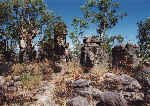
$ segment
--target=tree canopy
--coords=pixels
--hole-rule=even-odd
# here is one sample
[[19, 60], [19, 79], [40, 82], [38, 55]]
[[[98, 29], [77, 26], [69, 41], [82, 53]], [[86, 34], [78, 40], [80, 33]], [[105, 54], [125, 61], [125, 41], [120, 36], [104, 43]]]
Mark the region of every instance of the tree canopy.
[[104, 39], [106, 35], [105, 36], [105, 32], [109, 29], [110, 29], [116, 25], [118, 23], [119, 19], [122, 19], [124, 15], [125, 17], [126, 15], [126, 13], [120, 13], [120, 15], [118, 11], [117, 11], [120, 5], [119, 2], [118, 2], [111, 0], [88, 0], [88, 2], [87, 0], [83, 6], [81, 6], [81, 8], [82, 10], [86, 19], [87, 19], [92, 23], [96, 24], [97, 26], [97, 31], [100, 35], [102, 38], [103, 39]]

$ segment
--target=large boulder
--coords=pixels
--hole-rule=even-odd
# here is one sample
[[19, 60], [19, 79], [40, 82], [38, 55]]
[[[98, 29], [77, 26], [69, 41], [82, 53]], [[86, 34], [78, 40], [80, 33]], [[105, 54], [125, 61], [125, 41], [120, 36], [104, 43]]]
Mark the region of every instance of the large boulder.
[[[119, 93], [113, 92], [109, 92], [107, 91], [103, 92], [98, 89], [94, 88], [95, 87], [90, 86], [90, 81], [84, 79], [80, 79], [76, 81], [75, 81], [72, 83], [73, 87], [73, 93], [76, 93], [74, 94], [79, 95], [85, 97], [91, 97], [96, 101], [98, 102], [97, 106], [102, 106], [99, 104], [104, 103], [105, 105], [116, 106], [127, 106], [126, 100], [122, 97], [121, 96]], [[82, 105], [82, 101], [77, 100], [80, 98], [75, 98], [75, 101], [74, 99], [71, 101], [72, 105], [67, 105], [70, 106], [82, 106]], [[89, 106], [87, 105], [83, 105], [84, 106]], [[76, 101], [78, 102], [75, 102]]]
[[141, 92], [142, 87], [138, 81], [136, 79], [129, 76], [125, 74], [120, 75], [116, 75], [111, 73], [108, 73], [104, 75], [104, 79], [103, 84], [105, 90], [107, 90], [120, 93], [120, 95], [121, 95], [129, 102], [127, 103], [132, 103], [130, 104], [137, 102], [144, 102], [144, 94], [145, 93]]
[[98, 106], [103, 106], [100, 104], [104, 104], [104, 106], [127, 106], [127, 103], [125, 99], [118, 93], [112, 92], [107, 92], [109, 91], [105, 92], [104, 92], [99, 95], [98, 97], [97, 95], [97, 100], [100, 101], [97, 105]]
[[150, 70], [147, 68], [140, 69], [140, 68], [136, 70], [133, 76], [133, 77], [139, 81], [141, 83], [142, 87], [142, 93], [143, 91], [145, 98], [144, 96], [145, 102], [150, 103]]
[[146, 68], [139, 70], [136, 71], [138, 72], [134, 72], [136, 73], [132, 76], [144, 85], [142, 86], [148, 87], [146, 88], [150, 88], [150, 70]]
[[91, 85], [90, 87], [84, 88], [80, 89], [82, 88], [78, 88], [74, 89], [74, 92], [78, 94], [79, 95], [81, 95], [85, 97], [91, 97], [89, 96], [96, 97], [98, 94], [99, 96], [102, 92], [101, 91], [97, 89], [92, 87]]
[[131, 91], [136, 91], [141, 89], [142, 88], [138, 81], [135, 79], [125, 74], [120, 75], [116, 75], [111, 73], [108, 73], [104, 75], [104, 86], [107, 90], [108, 87], [110, 91], [111, 89], [114, 90], [115, 89], [116, 90]]
[[75, 88], [80, 88], [89, 87], [89, 86], [91, 82], [91, 81], [84, 79], [81, 79], [73, 81], [72, 85], [71, 86]]

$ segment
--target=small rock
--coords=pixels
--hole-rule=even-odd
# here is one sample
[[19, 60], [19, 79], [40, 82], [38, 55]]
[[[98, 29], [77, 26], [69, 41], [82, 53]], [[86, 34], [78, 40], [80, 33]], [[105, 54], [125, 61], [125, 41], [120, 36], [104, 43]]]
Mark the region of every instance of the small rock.
[[5, 82], [5, 77], [4, 76], [0, 76], [0, 85], [3, 85]]
[[85, 79], [80, 79], [75, 81], [73, 81], [72, 86], [72, 87], [76, 88], [80, 88], [89, 87], [89, 86], [91, 82]]
[[47, 96], [40, 96], [37, 102], [37, 103], [44, 104], [45, 104], [45, 106], [49, 105], [50, 103], [49, 97]]
[[85, 97], [89, 97], [90, 96], [96, 97], [96, 96], [101, 94], [102, 92], [101, 91], [97, 89], [92, 87], [91, 85], [90, 87], [89, 87], [82, 89], [78, 88], [73, 90], [76, 92], [76, 93]]
[[91, 106], [87, 99], [83, 97], [79, 96], [73, 98], [69, 101], [68, 101], [66, 106]]
[[14, 76], [13, 79], [15, 81], [20, 81], [20, 76]]

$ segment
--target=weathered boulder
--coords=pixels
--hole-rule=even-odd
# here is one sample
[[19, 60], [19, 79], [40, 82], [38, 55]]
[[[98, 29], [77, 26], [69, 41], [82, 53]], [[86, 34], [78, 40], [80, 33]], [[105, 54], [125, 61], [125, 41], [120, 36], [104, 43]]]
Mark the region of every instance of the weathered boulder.
[[80, 80], [73, 81], [72, 85], [71, 86], [75, 88], [80, 88], [89, 87], [89, 86], [91, 82], [89, 80], [83, 79], [78, 79]]
[[107, 106], [127, 106], [127, 102], [126, 101], [119, 93], [111, 92], [106, 91], [106, 92], [101, 93], [98, 97], [97, 95], [97, 100], [100, 101], [96, 106], [103, 106], [101, 105], [103, 102], [104, 106], [106, 105]]
[[111, 73], [108, 73], [104, 75], [104, 80], [103, 82], [104, 86], [103, 84], [105, 91], [107, 88], [107, 90], [120, 93], [120, 95], [121, 95], [126, 99], [128, 103], [132, 104], [133, 103], [140, 102], [144, 102], [144, 94], [145, 93], [141, 92], [142, 87], [138, 81], [136, 79], [129, 76], [125, 74], [120, 75], [116, 75]]
[[143, 84], [143, 86], [148, 87], [146, 88], [150, 88], [150, 70], [145, 68], [146, 69], [138, 70], [137, 69], [137, 73], [136, 71], [134, 75], [132, 76], [139, 81], [139, 82]]
[[133, 91], [140, 90], [142, 88], [138, 81], [135, 79], [125, 74], [120, 75], [116, 75], [111, 73], [108, 73], [104, 75], [104, 85], [107, 90], [108, 87], [110, 91], [111, 87], [113, 91], [113, 89], [118, 90], [129, 91]]
[[83, 66], [89, 67], [93, 67], [94, 65], [101, 64], [101, 63], [106, 64], [108, 61], [108, 55], [102, 46], [104, 45], [104, 42], [102, 42], [99, 36], [94, 36], [90, 37], [84, 37], [83, 40], [83, 44], [81, 48], [80, 64]]
[[150, 72], [149, 68], [145, 68], [147, 67], [143, 68], [138, 68], [134, 73], [133, 77], [139, 81], [142, 86], [142, 91], [144, 94], [144, 98], [145, 102], [150, 103]]
[[90, 104], [87, 99], [88, 98], [80, 97], [82, 96], [78, 96], [71, 99], [71, 100], [67, 102], [67, 106], [93, 106], [91, 105]]
[[[33, 104], [29, 106], [58, 106], [55, 102], [55, 100], [53, 98], [54, 93], [55, 85], [50, 82], [46, 81], [42, 81], [41, 84], [41, 86], [37, 89], [35, 89], [32, 93], [32, 95], [31, 95], [33, 100], [36, 100], [32, 103]], [[35, 96], [32, 96], [33, 94]]]
[[79, 95], [81, 95], [85, 97], [91, 97], [89, 96], [96, 97], [98, 94], [99, 96], [102, 92], [101, 91], [97, 89], [92, 87], [91, 85], [90, 87], [82, 88], [83, 89], [79, 88], [75, 88], [74, 91], [76, 93]]
[[[72, 89], [75, 94], [76, 92], [76, 95], [79, 95], [85, 97], [93, 97], [95, 101], [97, 101], [100, 103], [98, 104], [103, 103], [107, 104], [105, 105], [118, 106], [127, 106], [126, 104], [126, 100], [122, 97], [121, 97], [119, 93], [113, 92], [107, 92], [109, 91], [103, 92], [98, 89], [94, 88], [91, 85], [90, 87], [89, 81], [84, 79], [79, 79], [81, 80], [74, 81], [73, 84], [74, 85], [73, 89]], [[80, 102], [76, 102], [78, 103], [78, 105], [69, 105], [70, 106], [77, 106], [79, 105], [80, 106], [79, 103]], [[100, 106], [100, 105], [96, 105], [99, 106]], [[85, 104], [84, 106], [86, 106]]]

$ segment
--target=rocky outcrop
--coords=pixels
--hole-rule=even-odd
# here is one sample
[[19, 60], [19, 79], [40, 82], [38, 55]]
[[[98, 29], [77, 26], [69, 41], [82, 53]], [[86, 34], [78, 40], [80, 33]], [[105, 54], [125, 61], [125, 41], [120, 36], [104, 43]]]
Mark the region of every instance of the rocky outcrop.
[[137, 53], [139, 48], [136, 44], [130, 43], [125, 44], [127, 45], [118, 45], [113, 48], [112, 49], [112, 65], [113, 67], [124, 66], [124, 65], [129, 66], [137, 67], [139, 63], [137, 56]]
[[96, 102], [97, 100], [97, 106], [102, 106], [99, 104], [104, 103], [105, 105], [116, 106], [127, 106], [126, 100], [122, 97], [121, 96], [119, 93], [113, 92], [109, 92], [107, 91], [103, 92], [95, 88], [93, 88], [90, 84], [92, 83], [89, 83], [90, 81], [84, 79], [80, 79], [75, 81], [72, 83], [73, 87], [72, 85], [73, 93], [75, 93], [77, 97], [77, 95], [79, 95], [85, 97], [93, 97]]
[[133, 77], [138, 80], [141, 84], [142, 86], [142, 90], [145, 96], [145, 101], [149, 103], [150, 103], [150, 70], [147, 68], [143, 68], [145, 69], [137, 69], [134, 73]]
[[144, 85], [142, 86], [146, 85], [147, 88], [150, 88], [150, 70], [145, 68], [144, 69], [138, 70], [134, 73], [133, 77], [134, 77], [140, 82]]
[[108, 56], [106, 52], [103, 48], [102, 46], [104, 45], [99, 36], [94, 36], [90, 37], [85, 37], [83, 40], [83, 44], [81, 49], [81, 53], [80, 64], [84, 66], [91, 67], [94, 65], [99, 64], [101, 63], [106, 64], [108, 60]]
[[120, 93], [128, 102], [129, 103], [131, 104], [133, 102], [137, 102], [139, 101], [144, 102], [144, 96], [143, 92], [141, 92], [142, 87], [139, 82], [135, 79], [125, 74], [120, 75], [116, 75], [111, 73], [108, 73], [104, 75], [104, 79], [103, 84], [105, 85], [103, 85], [105, 90], [114, 91]]
[[85, 98], [88, 97], [93, 97], [93, 99], [97, 102], [97, 106], [102, 106], [99, 104], [103, 104], [113, 106], [127, 106], [127, 104], [133, 105], [137, 105], [138, 104], [140, 106], [140, 104], [142, 104], [148, 101], [149, 95], [148, 96], [148, 92], [146, 98], [144, 93], [142, 90], [142, 86], [136, 79], [125, 74], [120, 75], [116, 75], [111, 73], [106, 73], [103, 77], [102, 85], [100, 85], [100, 88], [104, 90], [103, 91], [93, 87], [91, 81], [85, 79], [81, 79], [73, 81], [71, 85], [70, 86], [72, 89], [73, 95], [77, 96], [81, 96]]
[[136, 91], [141, 89], [142, 87], [137, 80], [125, 74], [120, 75], [116, 75], [111, 73], [108, 73], [104, 75], [104, 82], [103, 82], [106, 90], [107, 89], [116, 90], [131, 91]]

